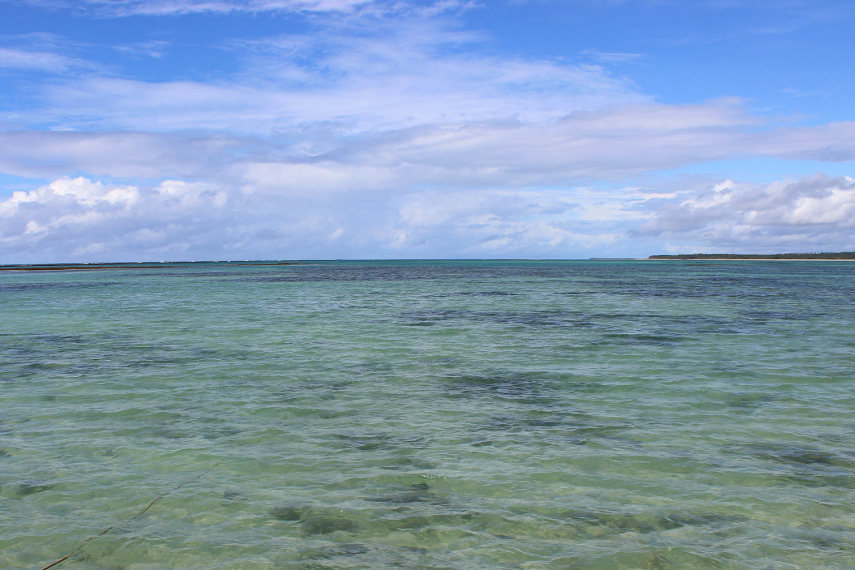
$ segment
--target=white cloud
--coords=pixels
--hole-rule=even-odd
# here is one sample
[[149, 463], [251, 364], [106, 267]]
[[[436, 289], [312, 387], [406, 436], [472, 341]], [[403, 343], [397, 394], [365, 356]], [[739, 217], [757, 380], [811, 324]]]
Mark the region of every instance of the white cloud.
[[172, 177], [185, 178], [217, 178], [233, 159], [235, 153], [253, 152], [253, 142], [227, 135], [182, 133], [178, 134], [153, 134], [134, 132], [111, 132], [97, 133], [34, 131], [0, 132], [0, 171], [22, 176], [51, 178], [62, 176], [67, 172], [84, 171], [97, 176], [160, 178]]
[[389, 187], [397, 178], [386, 168], [363, 165], [351, 165], [332, 162], [319, 162], [317, 163], [249, 163], [241, 166], [244, 179], [242, 188], [245, 193], [251, 194], [259, 192], [279, 195], [291, 199], [295, 198], [308, 199], [353, 191], [361, 191]]
[[[30, 192], [16, 192], [7, 200], [0, 203], [0, 216], [10, 217], [19, 210], [33, 205], [44, 206], [56, 203], [71, 204], [82, 206], [94, 206], [100, 203], [112, 206], [129, 206], [139, 200], [139, 194], [136, 188], [132, 186], [119, 186], [111, 187], [82, 177], [72, 178], [62, 178]], [[40, 224], [34, 219], [33, 223]]]
[[[55, 177], [74, 171], [97, 176], [195, 179], [228, 185], [269, 188], [336, 188], [398, 185], [405, 192], [408, 185], [476, 187], [554, 186], [589, 178], [616, 179], [701, 161], [752, 155], [851, 161], [855, 156], [855, 122], [844, 122], [814, 127], [773, 127], [746, 112], [739, 100], [725, 99], [690, 105], [655, 104], [637, 92], [632, 84], [600, 67], [555, 60], [498, 57], [478, 50], [482, 37], [461, 30], [444, 18], [387, 19], [369, 16], [328, 22], [311, 35], [273, 38], [231, 45], [247, 59], [239, 73], [218, 82], [180, 81], [153, 82], [98, 75], [55, 82], [34, 97], [36, 109], [0, 115], [19, 130], [0, 134], [0, 170], [17, 175]], [[152, 5], [214, 9], [216, 5], [237, 6], [235, 2], [165, 2]], [[76, 132], [33, 132], [26, 129], [34, 122]], [[265, 3], [268, 8], [295, 2]]]
[[0, 35], [0, 71], [9, 78], [9, 73], [13, 77], [23, 72], [45, 73], [58, 75], [96, 70], [100, 68], [97, 63], [80, 58], [77, 54], [80, 48], [79, 44], [67, 40], [55, 34], [42, 32], [11, 35]]
[[117, 51], [139, 57], [148, 57], [156, 59], [162, 59], [172, 44], [164, 40], [150, 40], [152, 41], [139, 42], [123, 45], [114, 46]]
[[[601, 220], [602, 224], [591, 224], [584, 213], [591, 198], [583, 188], [562, 190], [539, 190], [535, 189], [474, 191], [462, 194], [455, 192], [414, 193], [403, 197], [392, 228], [388, 245], [390, 249], [405, 252], [409, 255], [442, 256], [451, 252], [463, 256], [511, 257], [515, 256], [556, 257], [584, 256], [594, 248], [606, 247], [618, 240], [622, 232], [615, 220]], [[600, 195], [594, 201], [606, 202], [608, 197]]]
[[147, 189], [134, 186], [108, 184], [82, 177], [72, 178], [65, 177], [28, 192], [17, 192], [0, 204], [0, 257], [4, 262], [88, 259], [88, 255], [97, 254], [100, 259], [131, 259], [158, 254], [186, 252], [192, 244], [198, 243], [222, 245], [222, 239], [212, 227], [223, 214], [227, 200], [226, 194], [206, 184], [167, 180], [156, 187]]
[[626, 63], [637, 62], [646, 58], [645, 54], [630, 52], [607, 52], [589, 48], [582, 51], [580, 55], [591, 59], [600, 63]]
[[757, 153], [761, 155], [834, 162], [855, 161], [855, 121], [840, 121], [817, 126], [799, 127], [791, 127], [779, 130], [772, 136], [765, 136], [761, 133], [755, 135], [757, 146], [754, 147]]
[[[109, 17], [148, 16], [177, 16], [189, 14], [227, 14], [243, 12], [253, 13], [274, 12], [347, 13], [368, 6], [377, 6], [386, 10], [399, 10], [410, 7], [395, 0], [74, 0], [28, 0], [29, 4], [58, 9], [73, 9], [80, 13], [92, 13]], [[430, 12], [444, 11], [458, 8], [469, 3], [459, 0], [441, 0], [434, 2], [429, 2], [421, 9]]]
[[191, 211], [203, 210], [209, 207], [216, 209], [222, 208], [228, 200], [227, 194], [223, 191], [215, 191], [206, 184], [196, 183], [190, 183], [178, 180], [165, 180], [154, 190], [164, 204], [174, 207], [178, 207], [180, 211], [184, 210]]
[[54, 72], [63, 71], [76, 64], [76, 60], [59, 54], [46, 51], [25, 50], [0, 47], [0, 69], [9, 69], [30, 70]]
[[453, 52], [452, 47], [474, 39], [434, 21], [407, 21], [394, 24], [384, 22], [368, 36], [361, 26], [328, 29], [309, 36], [240, 43], [233, 50], [248, 59], [239, 75], [219, 82], [176, 81], [150, 82], [113, 77], [93, 76], [53, 84], [42, 94], [44, 105], [30, 115], [31, 122], [50, 122], [62, 129], [170, 131], [180, 129], [197, 129], [264, 134], [333, 126], [339, 133], [394, 129], [414, 125], [511, 118], [525, 121], [554, 119], [574, 111], [643, 100], [630, 83], [597, 66], [545, 60], [499, 58], [493, 55]]
[[530, 188], [399, 190], [391, 183], [378, 189], [368, 174], [365, 180], [344, 187], [334, 178], [330, 190], [313, 192], [289, 181], [247, 193], [239, 186], [227, 188], [207, 183], [166, 180], [150, 187], [111, 184], [84, 178], [62, 178], [29, 192], [18, 192], [0, 204], [0, 259], [4, 262], [127, 259], [209, 259], [353, 257], [581, 257], [611, 255], [642, 255], [670, 249], [682, 251], [799, 251], [855, 248], [855, 179], [823, 176], [765, 184], [725, 181], [704, 188], [673, 193], [648, 192], [631, 187], [608, 190], [580, 187], [557, 189]]
[[743, 250], [750, 249], [761, 249], [765, 251], [808, 251], [822, 249], [855, 249], [855, 179], [848, 177], [833, 178], [820, 174], [804, 179], [778, 181], [766, 184], [725, 181], [702, 190], [685, 192], [658, 209], [654, 218], [640, 229], [641, 234], [656, 235], [678, 240], [689, 248], [696, 247]]
[[[30, 192], [19, 192], [0, 204], [0, 258], [2, 262], [137, 259], [335, 257], [396, 256], [500, 256], [531, 255], [547, 257], [566, 257], [617, 240], [619, 223], [606, 222], [607, 230], [576, 214], [587, 203], [604, 203], [604, 197], [584, 196], [577, 201], [574, 190], [474, 190], [400, 194], [390, 189], [381, 191], [350, 186], [331, 193], [307, 191], [296, 186], [264, 188], [252, 194], [205, 184], [166, 180], [150, 188], [110, 184], [83, 178], [62, 178]], [[341, 191], [350, 193], [342, 200]]]
[[[331, 94], [327, 98], [293, 97], [292, 109], [301, 106], [302, 125], [262, 107], [239, 103], [242, 97], [229, 92], [227, 107], [220, 102], [206, 104], [205, 96], [188, 96], [188, 107], [144, 103], [146, 86], [141, 85], [139, 108], [122, 117], [127, 127], [157, 127], [160, 120], [168, 132], [176, 124], [189, 128], [205, 124], [219, 127], [222, 134], [199, 130], [180, 133], [100, 132], [0, 132], [0, 170], [20, 176], [57, 177], [69, 172], [86, 172], [96, 176], [194, 179], [258, 190], [344, 191], [350, 188], [456, 187], [460, 188], [561, 186], [587, 179], [618, 180], [643, 173], [694, 163], [737, 156], [768, 156], [846, 161], [855, 159], [855, 122], [809, 127], [766, 128], [735, 101], [725, 100], [693, 105], [626, 103], [550, 117], [561, 109], [544, 107], [539, 116], [465, 119], [453, 106], [430, 108], [426, 101], [423, 115], [396, 114], [395, 100], [388, 100], [389, 113], [370, 121], [368, 112], [352, 111], [365, 123], [336, 122], [332, 114], [354, 104]], [[513, 111], [515, 98], [479, 99], [475, 93], [467, 104], [497, 117]], [[246, 126], [255, 122], [262, 133], [243, 136], [226, 134], [235, 122]], [[272, 123], [278, 127], [272, 134], [268, 130]], [[407, 107], [401, 95], [400, 109]]]

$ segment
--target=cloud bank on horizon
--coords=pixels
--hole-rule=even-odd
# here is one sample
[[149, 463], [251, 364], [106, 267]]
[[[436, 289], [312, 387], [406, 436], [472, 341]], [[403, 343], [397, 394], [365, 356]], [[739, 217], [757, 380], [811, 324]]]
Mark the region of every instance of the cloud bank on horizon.
[[831, 1], [723, 2], [504, 0], [487, 3], [464, 0], [7, 0], [0, 3], [0, 263], [143, 260], [480, 257], [580, 258], [699, 251], [761, 252], [855, 250], [855, 133], [852, 60], [854, 7]]

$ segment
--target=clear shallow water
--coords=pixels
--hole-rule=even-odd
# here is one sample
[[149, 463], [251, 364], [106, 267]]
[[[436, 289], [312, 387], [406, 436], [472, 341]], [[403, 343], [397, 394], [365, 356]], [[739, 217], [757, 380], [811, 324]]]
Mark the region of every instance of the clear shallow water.
[[[321, 568], [850, 568], [855, 560], [855, 262], [667, 262], [368, 262], [246, 267], [205, 266], [136, 270], [0, 273], [0, 567], [42, 567], [74, 551], [88, 538], [114, 526], [58, 568], [268, 567]], [[131, 521], [155, 498], [172, 491]]]

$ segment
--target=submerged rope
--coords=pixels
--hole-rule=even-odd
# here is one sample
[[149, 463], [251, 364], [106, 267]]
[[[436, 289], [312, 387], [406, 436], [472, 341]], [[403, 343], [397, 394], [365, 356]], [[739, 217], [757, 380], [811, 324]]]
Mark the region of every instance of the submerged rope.
[[[126, 524], [133, 521], [149, 510], [152, 506], [165, 497], [173, 493], [183, 487], [200, 479], [212, 471], [222, 463], [221, 461], [216, 463], [203, 472], [191, 479], [186, 480], [170, 490], [162, 493], [156, 497], [142, 509], [124, 522]], [[42, 570], [47, 570], [82, 552], [89, 543], [108, 533], [117, 526], [115, 524], [108, 527], [98, 534], [89, 537], [85, 540], [72, 552], [42, 568]]]

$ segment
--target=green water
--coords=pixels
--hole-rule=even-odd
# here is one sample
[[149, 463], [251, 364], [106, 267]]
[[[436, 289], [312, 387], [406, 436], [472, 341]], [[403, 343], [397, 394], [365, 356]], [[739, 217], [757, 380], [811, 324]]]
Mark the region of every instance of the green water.
[[149, 269], [0, 273], [0, 567], [39, 568], [73, 552], [58, 568], [855, 568], [855, 262], [333, 262], [286, 266], [233, 267], [213, 264]]

